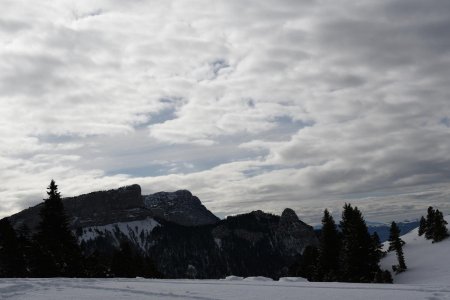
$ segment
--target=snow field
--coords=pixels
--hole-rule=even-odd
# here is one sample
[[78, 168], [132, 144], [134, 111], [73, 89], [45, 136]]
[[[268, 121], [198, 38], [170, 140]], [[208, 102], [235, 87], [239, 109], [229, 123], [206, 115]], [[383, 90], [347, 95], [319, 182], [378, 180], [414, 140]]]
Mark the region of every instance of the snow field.
[[410, 300], [423, 299], [437, 300], [444, 299], [450, 299], [450, 286], [373, 284], [321, 283], [298, 282], [276, 281], [271, 281], [255, 279], [240, 280], [236, 278], [232, 280], [172, 280], [130, 279], [80, 279], [53, 278], [49, 279], [0, 279], [0, 299], [42, 300], [101, 299], [115, 300], [130, 299], [160, 299], [164, 300], [181, 299], [195, 299], [199, 300], [218, 299], [306, 299], [310, 300], [337, 299], [345, 300], [354, 299], [406, 299]]
[[[418, 237], [418, 228], [401, 237], [406, 243], [403, 247], [406, 265], [408, 269], [404, 272], [393, 276], [394, 283], [409, 284], [429, 284], [450, 286], [450, 237], [438, 243], [434, 243], [430, 240], [426, 240], [423, 236]], [[381, 264], [382, 269], [386, 269], [392, 272], [392, 265], [398, 264], [396, 256], [394, 252], [389, 252], [386, 258], [382, 259]], [[450, 224], [450, 216], [445, 218]], [[387, 241], [384, 246], [387, 250], [388, 244]], [[450, 233], [450, 225], [447, 226]]]

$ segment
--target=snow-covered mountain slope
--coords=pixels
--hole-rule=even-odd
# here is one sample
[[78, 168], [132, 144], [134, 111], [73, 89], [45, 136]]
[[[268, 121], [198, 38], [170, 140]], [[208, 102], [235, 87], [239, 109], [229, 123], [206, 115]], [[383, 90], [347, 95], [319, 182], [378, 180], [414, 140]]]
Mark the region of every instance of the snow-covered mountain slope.
[[[406, 264], [408, 268], [405, 272], [394, 276], [394, 283], [417, 284], [441, 284], [450, 285], [450, 237], [438, 243], [434, 243], [430, 240], [426, 240], [423, 236], [418, 236], [418, 227], [416, 229], [401, 237], [406, 243], [403, 249], [405, 257]], [[381, 262], [382, 268], [392, 271], [392, 265], [398, 264], [396, 256], [394, 252], [390, 252]], [[450, 224], [450, 216], [446, 216], [446, 221]], [[449, 224], [447, 228], [450, 230]]]
[[160, 226], [160, 224], [152, 218], [145, 218], [147, 219], [127, 222], [121, 222], [100, 226], [91, 226], [82, 228], [78, 238], [81, 243], [87, 243], [92, 242], [99, 238], [108, 239], [112, 245], [119, 246], [120, 242], [124, 240], [128, 240], [139, 246], [143, 251], [147, 251], [152, 244], [151, 233], [155, 227]]

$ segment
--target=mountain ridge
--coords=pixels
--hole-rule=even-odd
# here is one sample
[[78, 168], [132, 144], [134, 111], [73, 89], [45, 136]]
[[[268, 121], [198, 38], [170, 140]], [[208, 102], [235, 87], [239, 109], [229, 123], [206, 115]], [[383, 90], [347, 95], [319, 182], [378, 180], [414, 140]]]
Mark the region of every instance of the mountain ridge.
[[[160, 192], [149, 195], [142, 195], [140, 186], [136, 184], [110, 190], [93, 192], [73, 197], [67, 197], [62, 199], [66, 212], [70, 219], [70, 227], [73, 229], [80, 227], [97, 226], [120, 222], [141, 220], [150, 217], [156, 217], [163, 218], [181, 225], [192, 226], [210, 224], [218, 222], [219, 218], [206, 209], [197, 197], [187, 190], [180, 190], [172, 193], [164, 192]], [[37, 227], [40, 218], [39, 213], [42, 203], [41, 203], [10, 216], [10, 220], [16, 229], [24, 223], [33, 230]], [[165, 195], [167, 199], [172, 199], [171, 205], [166, 205], [165, 201], [150, 201], [156, 199], [161, 198], [161, 195]]]
[[[140, 185], [132, 185], [113, 190], [94, 192], [74, 197], [64, 198], [63, 203], [70, 218], [70, 227], [74, 233], [85, 255], [99, 253], [110, 258], [123, 242], [128, 242], [135, 252], [152, 257], [160, 273], [169, 278], [222, 278], [228, 275], [280, 277], [287, 275], [289, 268], [309, 245], [317, 245], [318, 241], [312, 227], [301, 221], [293, 210], [288, 208], [279, 216], [259, 210], [243, 214], [231, 216], [221, 220], [207, 209], [198, 198], [189, 191], [161, 192], [149, 195], [142, 195]], [[39, 222], [41, 203], [16, 214], [9, 218], [16, 230], [24, 224], [35, 230]]]

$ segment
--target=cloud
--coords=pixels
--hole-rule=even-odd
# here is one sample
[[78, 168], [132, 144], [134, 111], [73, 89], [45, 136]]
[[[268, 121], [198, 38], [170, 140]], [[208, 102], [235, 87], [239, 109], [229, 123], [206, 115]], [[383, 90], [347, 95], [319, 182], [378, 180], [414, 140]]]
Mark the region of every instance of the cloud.
[[7, 1], [0, 23], [0, 175], [3, 184], [0, 190], [2, 215], [7, 215], [40, 200], [50, 179], [55, 178], [66, 196], [133, 183], [140, 183], [146, 193], [187, 188], [198, 194], [210, 209], [223, 215], [258, 209], [279, 212], [285, 207], [293, 207], [305, 220], [317, 221], [326, 206], [337, 212], [346, 200], [368, 210], [366, 214], [375, 220], [418, 215], [429, 205], [438, 205], [449, 213], [447, 184], [450, 170], [449, 91], [449, 3], [438, 0], [425, 4], [419, 0], [380, 1], [369, 3], [321, 1], [189, 1], [95, 1], [42, 1], [34, 5], [20, 1]]

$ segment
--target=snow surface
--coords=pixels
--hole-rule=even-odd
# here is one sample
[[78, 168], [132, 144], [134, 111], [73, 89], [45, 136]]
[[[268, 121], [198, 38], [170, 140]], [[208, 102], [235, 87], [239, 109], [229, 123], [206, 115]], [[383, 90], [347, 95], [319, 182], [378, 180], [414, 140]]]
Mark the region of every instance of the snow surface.
[[216, 299], [306, 299], [311, 300], [334, 299], [338, 300], [361, 299], [406, 299], [410, 300], [423, 299], [450, 299], [450, 286], [414, 285], [325, 283], [316, 283], [273, 281], [250, 281], [240, 280], [236, 281], [216, 280], [154, 280], [138, 278], [134, 279], [73, 279], [54, 278], [50, 279], [0, 279], [0, 299], [42, 300], [71, 299], [83, 300], [88, 299], [106, 299], [110, 300], [129, 299], [137, 300], [144, 299], [160, 299], [164, 300], [181, 299], [195, 299], [199, 300]]
[[[401, 237], [406, 243], [403, 247], [406, 265], [408, 269], [404, 272], [394, 276], [394, 283], [421, 284], [441, 284], [450, 286], [450, 237], [438, 243], [434, 243], [430, 240], [426, 240], [423, 236], [418, 237], [418, 228], [417, 228]], [[395, 252], [389, 252], [386, 258], [381, 261], [381, 267], [392, 272], [392, 265], [398, 264]], [[450, 216], [444, 217], [449, 224], [450, 222]], [[385, 250], [389, 243], [385, 242]], [[447, 227], [450, 233], [450, 227], [448, 224]]]

